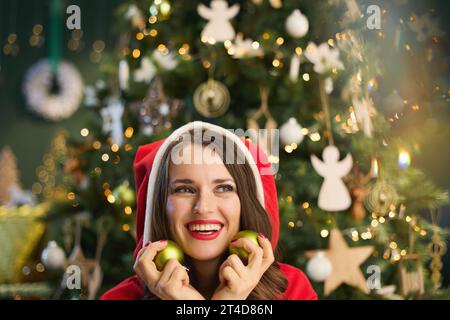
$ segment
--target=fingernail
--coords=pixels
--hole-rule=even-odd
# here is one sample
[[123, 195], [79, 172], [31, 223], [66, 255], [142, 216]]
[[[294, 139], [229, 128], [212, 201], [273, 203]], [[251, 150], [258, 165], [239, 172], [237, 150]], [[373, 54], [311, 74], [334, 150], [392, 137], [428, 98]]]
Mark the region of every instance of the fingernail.
[[169, 241], [167, 240], [160, 240], [161, 245], [162, 244], [165, 244]]
[[145, 244], [144, 248], [148, 247], [151, 243], [151, 241], [149, 241]]
[[233, 243], [234, 243], [238, 241], [240, 239], [235, 239], [230, 242]]
[[261, 238], [266, 239], [268, 238], [264, 235], [264, 234], [260, 232], [259, 235]]

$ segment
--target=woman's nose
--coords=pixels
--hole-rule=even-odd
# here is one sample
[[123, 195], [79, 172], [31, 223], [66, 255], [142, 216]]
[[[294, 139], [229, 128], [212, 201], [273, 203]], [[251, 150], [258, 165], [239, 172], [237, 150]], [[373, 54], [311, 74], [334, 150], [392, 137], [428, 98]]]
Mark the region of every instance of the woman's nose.
[[212, 193], [208, 191], [203, 191], [199, 193], [194, 206], [193, 211], [194, 213], [201, 214], [206, 214], [211, 213], [214, 211], [215, 201], [213, 193]]

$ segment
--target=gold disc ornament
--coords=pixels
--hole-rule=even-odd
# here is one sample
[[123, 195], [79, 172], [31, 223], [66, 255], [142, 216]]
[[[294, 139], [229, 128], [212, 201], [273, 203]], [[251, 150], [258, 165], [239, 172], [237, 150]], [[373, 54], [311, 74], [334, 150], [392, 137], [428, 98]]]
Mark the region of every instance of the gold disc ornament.
[[398, 196], [395, 188], [384, 181], [378, 181], [368, 193], [364, 200], [364, 204], [368, 211], [374, 213], [379, 216], [385, 216], [390, 210], [392, 205], [396, 205], [398, 200]]
[[195, 90], [193, 98], [195, 109], [202, 115], [210, 118], [214, 117], [218, 117], [224, 114], [228, 109], [230, 102], [230, 95], [228, 90], [224, 84], [213, 79], [209, 79], [208, 81], [202, 84]]

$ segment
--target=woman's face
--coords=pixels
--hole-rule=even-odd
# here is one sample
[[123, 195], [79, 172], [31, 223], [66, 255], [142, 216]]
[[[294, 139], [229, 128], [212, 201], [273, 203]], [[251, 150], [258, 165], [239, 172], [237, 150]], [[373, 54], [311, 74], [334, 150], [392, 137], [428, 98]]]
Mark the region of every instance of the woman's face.
[[197, 152], [203, 155], [203, 163], [190, 164], [186, 163], [176, 164], [170, 162], [169, 171], [169, 187], [166, 211], [168, 215], [171, 234], [187, 255], [196, 260], [209, 260], [214, 259], [222, 255], [235, 234], [239, 231], [241, 206], [236, 187], [236, 183], [217, 154], [199, 145], [190, 145], [183, 148], [182, 152], [190, 154]]

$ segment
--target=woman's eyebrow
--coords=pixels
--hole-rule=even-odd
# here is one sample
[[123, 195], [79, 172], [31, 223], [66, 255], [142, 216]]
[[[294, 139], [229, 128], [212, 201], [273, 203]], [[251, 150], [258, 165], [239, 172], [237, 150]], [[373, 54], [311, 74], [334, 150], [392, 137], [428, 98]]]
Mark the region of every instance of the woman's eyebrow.
[[175, 184], [176, 183], [182, 183], [189, 184], [193, 184], [193, 181], [190, 179], [176, 179], [171, 182], [171, 183]]
[[[171, 184], [181, 183], [188, 184], [194, 184], [193, 180], [189, 179], [176, 179], [172, 181]], [[227, 178], [223, 178], [221, 179], [217, 179], [213, 180], [213, 183], [218, 184], [228, 182], [234, 183], [235, 182], [231, 179]]]
[[235, 183], [234, 182], [232, 179], [216, 179], [212, 182], [214, 183], [218, 183], [216, 184], [227, 182]]

